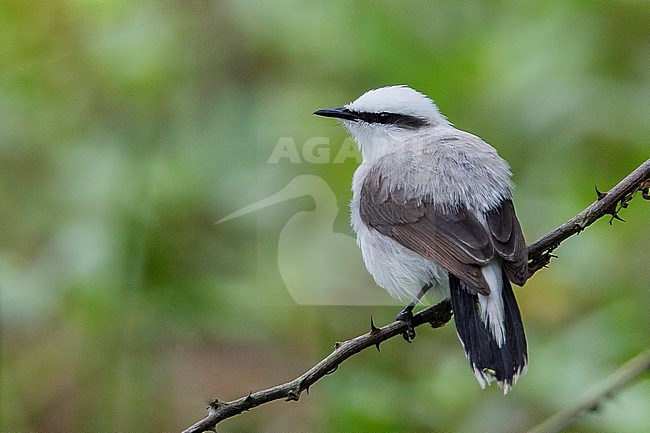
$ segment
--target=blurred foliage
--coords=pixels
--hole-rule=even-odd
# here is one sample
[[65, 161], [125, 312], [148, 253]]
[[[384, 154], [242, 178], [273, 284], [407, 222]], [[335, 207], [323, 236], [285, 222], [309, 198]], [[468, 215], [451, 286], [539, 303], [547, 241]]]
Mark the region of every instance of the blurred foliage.
[[[518, 188], [514, 199], [529, 242], [568, 219], [595, 199], [594, 184], [605, 191], [650, 155], [650, 4], [641, 1], [457, 2], [326, 2], [216, 1], [148, 2], [70, 1], [28, 2], [13, 0], [0, 4], [0, 278], [2, 325], [0, 387], [0, 431], [5, 432], [109, 432], [178, 431], [200, 418], [210, 398], [229, 399], [294, 378], [329, 353], [334, 342], [366, 332], [371, 314], [378, 324], [393, 320], [397, 307], [297, 306], [286, 291], [278, 267], [278, 237], [289, 217], [315, 206], [309, 198], [297, 198], [224, 224], [214, 224], [225, 215], [278, 191], [300, 173], [320, 176], [335, 190], [339, 211], [333, 228], [349, 235], [347, 208], [354, 158], [333, 164], [334, 155], [347, 143], [342, 127], [311, 115], [314, 109], [345, 104], [369, 88], [404, 83], [430, 95], [455, 125], [485, 138], [510, 162]], [[275, 402], [223, 423], [219, 431], [400, 432], [520, 432], [571, 402], [650, 343], [649, 206], [637, 197], [622, 214], [628, 223], [600, 221], [556, 250], [560, 257], [517, 292], [528, 333], [531, 365], [529, 373], [506, 398], [495, 388], [479, 390], [450, 325], [437, 331], [422, 330], [411, 346], [398, 339], [355, 356], [296, 403]], [[579, 432], [643, 432], [650, 423], [650, 381], [646, 375], [569, 430]], [[294, 139], [301, 163], [266, 163], [281, 136]], [[311, 137], [329, 138], [329, 164], [308, 163], [303, 144]], [[364, 269], [341, 270], [353, 280]]]

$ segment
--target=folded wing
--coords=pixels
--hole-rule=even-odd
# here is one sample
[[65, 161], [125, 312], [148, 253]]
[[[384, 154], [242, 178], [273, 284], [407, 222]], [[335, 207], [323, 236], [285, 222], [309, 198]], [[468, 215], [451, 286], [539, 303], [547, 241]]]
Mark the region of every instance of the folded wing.
[[520, 285], [525, 282], [527, 271], [527, 253], [522, 233], [511, 201], [507, 200], [486, 215], [488, 229], [463, 205], [451, 212], [442, 212], [442, 206], [436, 206], [434, 197], [422, 197], [418, 199], [402, 200], [403, 192], [399, 190], [387, 192], [382, 189], [381, 178], [376, 171], [371, 171], [365, 178], [360, 199], [360, 213], [362, 221], [368, 226], [393, 239], [402, 245], [441, 266], [468, 285], [476, 292], [486, 295], [490, 293], [489, 286], [481, 271], [481, 267], [491, 261], [497, 254], [503, 258], [506, 275], [515, 283]]

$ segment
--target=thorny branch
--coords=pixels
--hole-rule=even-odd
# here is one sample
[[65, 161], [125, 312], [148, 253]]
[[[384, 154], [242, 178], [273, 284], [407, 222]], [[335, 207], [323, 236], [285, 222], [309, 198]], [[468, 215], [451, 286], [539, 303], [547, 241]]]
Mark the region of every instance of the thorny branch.
[[584, 210], [574, 217], [532, 244], [528, 246], [529, 262], [529, 278], [540, 269], [548, 264], [553, 256], [552, 252], [565, 240], [571, 236], [579, 233], [598, 219], [606, 215], [611, 215], [610, 225], [614, 219], [622, 220], [618, 214], [623, 208], [627, 208], [630, 201], [638, 191], [642, 191], [642, 197], [646, 200], [650, 199], [650, 159], [647, 160], [610, 190], [606, 193], [600, 192], [596, 186], [598, 199]]
[[[374, 346], [379, 350], [380, 343], [397, 335], [401, 335], [406, 329], [406, 322], [396, 321], [380, 328], [376, 327], [371, 319], [371, 330], [367, 333], [342, 343], [336, 343], [332, 353], [298, 378], [284, 384], [250, 394], [245, 397], [229, 402], [213, 401], [208, 408], [208, 415], [200, 421], [182, 432], [185, 433], [196, 433], [214, 430], [218, 422], [270, 401], [281, 399], [297, 401], [302, 392], [308, 390], [311, 385], [324, 376], [333, 372], [345, 360], [366, 348]], [[413, 316], [413, 328], [428, 322], [434, 328], [443, 327], [451, 318], [451, 307], [448, 301], [443, 302], [423, 310]]]
[[[401, 321], [396, 321], [380, 328], [375, 327], [371, 319], [371, 328], [369, 332], [345, 342], [336, 344], [333, 352], [301, 376], [284, 384], [260, 391], [251, 393], [247, 396], [228, 402], [213, 401], [208, 408], [208, 415], [181, 433], [198, 433], [208, 431], [216, 431], [216, 426], [219, 422], [271, 401], [282, 399], [289, 401], [298, 400], [302, 391], [308, 391], [310, 386], [326, 375], [332, 373], [344, 361], [359, 352], [374, 345], [378, 350], [381, 342], [402, 334], [406, 329], [406, 324]], [[621, 219], [618, 214], [622, 208], [626, 208], [637, 192], [641, 190], [643, 199], [650, 200], [650, 158], [642, 164], [608, 192], [603, 194], [596, 188], [598, 199], [576, 216], [532, 244], [528, 246], [529, 260], [529, 278], [536, 272], [547, 265], [554, 256], [552, 252], [565, 240], [571, 236], [580, 232], [604, 215], [611, 215], [610, 225], [613, 219]], [[452, 317], [451, 305], [447, 300], [427, 308], [414, 315], [412, 326], [416, 327], [428, 322], [433, 328], [443, 327]]]

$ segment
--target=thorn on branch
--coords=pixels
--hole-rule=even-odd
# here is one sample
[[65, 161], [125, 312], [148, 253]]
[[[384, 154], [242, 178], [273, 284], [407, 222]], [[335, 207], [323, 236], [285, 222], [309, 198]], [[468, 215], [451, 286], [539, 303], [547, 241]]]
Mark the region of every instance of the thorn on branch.
[[611, 214], [612, 216], [609, 221], [609, 225], [613, 225], [613, 220], [615, 219], [623, 222], [627, 222], [618, 215], [618, 211], [614, 211], [616, 212]]
[[375, 334], [381, 330], [375, 326], [372, 315], [370, 318], [370, 327], [371, 327], [370, 332], [371, 336], [373, 334]]
[[633, 198], [634, 194], [630, 194], [626, 196], [621, 200], [620, 205], [621, 208], [627, 208], [628, 206], [629, 201]]
[[[244, 400], [245, 405], [248, 407], [253, 401], [252, 395], [252, 391], [250, 391], [248, 395]], [[248, 409], [249, 408], [245, 409], [248, 410]]]
[[646, 180], [640, 184], [639, 190], [642, 192], [642, 198], [646, 200], [650, 200], [650, 180]]
[[298, 389], [292, 389], [288, 390], [287, 395], [286, 401], [297, 401], [299, 400], [300, 392], [301, 392], [299, 386]]
[[[370, 318], [370, 327], [371, 327], [370, 331], [370, 335], [376, 335], [379, 331], [380, 333], [380, 329], [375, 326], [372, 315]], [[377, 351], [380, 351], [380, 341], [378, 341], [375, 345]]]
[[528, 271], [528, 275], [527, 279], [529, 278], [540, 269], [548, 267], [548, 266], [552, 258], [557, 258], [559, 257], [551, 252], [558, 246], [553, 246], [538, 256], [531, 258], [529, 262]]
[[[633, 199], [636, 192], [636, 190], [622, 197], [619, 202], [613, 204], [605, 210], [605, 214], [611, 215], [609, 222], [610, 225], [612, 225], [614, 219], [624, 222], [626, 221], [620, 217], [618, 213], [619, 213], [621, 209], [625, 209], [629, 206], [629, 202]], [[642, 190], [642, 196], [650, 198], [648, 195], [648, 191], [650, 188], [649, 181], [645, 180], [639, 186], [638, 190]], [[595, 188], [599, 200], [603, 199], [607, 194], [602, 192], [598, 190], [597, 185]]]
[[216, 411], [221, 404], [222, 404], [219, 400], [215, 398], [209, 405], [207, 408], [210, 411]]

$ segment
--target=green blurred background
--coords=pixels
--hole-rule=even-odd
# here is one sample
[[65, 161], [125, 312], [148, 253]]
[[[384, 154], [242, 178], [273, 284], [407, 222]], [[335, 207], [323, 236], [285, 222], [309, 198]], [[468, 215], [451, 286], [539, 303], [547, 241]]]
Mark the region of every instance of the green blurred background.
[[[288, 292], [278, 262], [298, 276], [311, 270], [277, 249], [284, 225], [297, 213], [316, 209], [321, 196], [298, 197], [218, 225], [221, 218], [282, 189], [298, 175], [320, 176], [336, 195], [335, 232], [348, 235], [349, 184], [357, 163], [352, 157], [334, 164], [334, 155], [350, 144], [342, 127], [311, 114], [315, 109], [348, 103], [369, 88], [405, 83], [431, 96], [456, 126], [482, 136], [510, 162], [517, 185], [514, 199], [528, 242], [532, 242], [595, 200], [594, 184], [606, 191], [650, 155], [650, 4], [642, 1], [450, 2], [263, 2], [241, 1], [127, 2], [58, 0], [45, 2], [5, 1], [0, 6], [0, 282], [2, 309], [0, 424], [1, 432], [120, 432], [179, 431], [201, 418], [210, 399], [230, 400], [296, 377], [329, 353], [335, 343], [367, 331], [371, 314], [378, 325], [392, 321], [400, 306], [299, 305]], [[605, 218], [558, 248], [559, 259], [516, 292], [528, 332], [530, 371], [506, 398], [495, 386], [481, 392], [467, 364], [452, 324], [436, 331], [422, 328], [411, 345], [397, 338], [355, 356], [317, 384], [296, 403], [274, 402], [222, 423], [219, 432], [520, 432], [569, 404], [650, 343], [650, 295], [648, 279], [650, 206], [637, 197], [611, 227]], [[650, 424], [650, 379], [646, 374], [567, 432], [645, 432]], [[362, 267], [351, 266], [327, 272], [380, 297]], [[312, 137], [327, 137], [330, 157], [316, 164], [303, 144]], [[297, 154], [270, 164], [268, 160], [283, 136], [293, 140]], [[338, 253], [323, 247], [323, 261]]]

